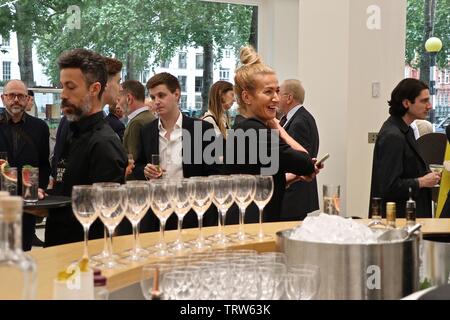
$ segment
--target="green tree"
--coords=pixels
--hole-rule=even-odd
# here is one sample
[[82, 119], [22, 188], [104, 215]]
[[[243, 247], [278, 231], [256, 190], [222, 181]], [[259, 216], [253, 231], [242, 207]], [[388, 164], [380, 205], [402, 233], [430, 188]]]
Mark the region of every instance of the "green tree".
[[450, 53], [448, 44], [450, 43], [450, 20], [449, 16], [450, 0], [408, 0], [407, 5], [407, 23], [406, 46], [406, 63], [412, 66], [420, 69], [421, 79], [428, 83], [430, 74], [430, 58], [424, 47], [426, 41], [430, 36], [435, 36], [441, 39], [444, 44], [443, 48], [437, 56], [437, 63], [440, 68], [448, 68], [448, 59], [447, 57]]

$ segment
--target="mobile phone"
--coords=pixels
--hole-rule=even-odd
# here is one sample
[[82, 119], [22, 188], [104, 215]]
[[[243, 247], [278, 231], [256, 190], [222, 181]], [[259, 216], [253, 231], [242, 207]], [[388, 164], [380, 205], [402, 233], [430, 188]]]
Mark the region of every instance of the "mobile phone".
[[316, 162], [316, 166], [319, 166], [324, 162], [330, 157], [330, 154], [328, 153], [325, 155]]

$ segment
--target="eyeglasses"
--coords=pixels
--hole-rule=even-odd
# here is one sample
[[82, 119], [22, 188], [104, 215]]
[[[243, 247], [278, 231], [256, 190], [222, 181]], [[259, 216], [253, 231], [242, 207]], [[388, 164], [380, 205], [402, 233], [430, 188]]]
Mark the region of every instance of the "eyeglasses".
[[8, 94], [4, 94], [4, 98], [5, 96], [7, 99], [12, 101], [16, 99], [16, 98], [20, 101], [25, 101], [28, 97], [28, 95], [21, 94], [9, 93]]

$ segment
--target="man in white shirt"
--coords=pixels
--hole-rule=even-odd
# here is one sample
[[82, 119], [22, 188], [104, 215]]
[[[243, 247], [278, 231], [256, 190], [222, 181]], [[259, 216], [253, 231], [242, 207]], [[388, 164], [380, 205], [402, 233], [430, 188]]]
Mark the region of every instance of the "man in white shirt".
[[[202, 156], [199, 162], [195, 151], [203, 151], [215, 140], [215, 135], [211, 135], [211, 140], [203, 139], [207, 130], [214, 130], [211, 124], [201, 120], [184, 116], [179, 109], [179, 102], [181, 95], [180, 85], [177, 78], [168, 73], [161, 73], [152, 77], [147, 84], [149, 94], [155, 104], [155, 108], [159, 118], [141, 129], [138, 155], [136, 159], [136, 166], [133, 172], [137, 179], [159, 179], [165, 176], [172, 178], [187, 178], [197, 176], [208, 176], [222, 173], [219, 164], [207, 164]], [[194, 213], [190, 212], [185, 218], [184, 227], [195, 227], [197, 220]], [[205, 216], [205, 225], [213, 225], [217, 220], [217, 214], [207, 214]], [[161, 171], [157, 165], [152, 162], [152, 157], [159, 155]], [[152, 221], [151, 228], [145, 231], [158, 231], [160, 226]], [[175, 220], [166, 222], [168, 229], [176, 226]], [[183, 158], [184, 153], [192, 157], [187, 161]], [[193, 129], [201, 128], [201, 132]]]

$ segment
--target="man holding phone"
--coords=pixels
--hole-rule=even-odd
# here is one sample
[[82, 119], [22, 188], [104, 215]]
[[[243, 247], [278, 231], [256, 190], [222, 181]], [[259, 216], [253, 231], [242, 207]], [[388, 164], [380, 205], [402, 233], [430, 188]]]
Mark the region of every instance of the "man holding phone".
[[[285, 81], [280, 87], [280, 101], [279, 106], [285, 115], [281, 118], [280, 123], [291, 137], [293, 138], [305, 148], [312, 158], [316, 158], [318, 153], [319, 145], [319, 136], [317, 126], [314, 118], [306, 109], [303, 105], [305, 97], [305, 90], [300, 81], [291, 79]], [[303, 181], [296, 181], [291, 184], [285, 193], [282, 206], [281, 219], [285, 221], [296, 220], [302, 220], [310, 213], [319, 209], [318, 193], [317, 188], [317, 181], [315, 177], [311, 182]]]

